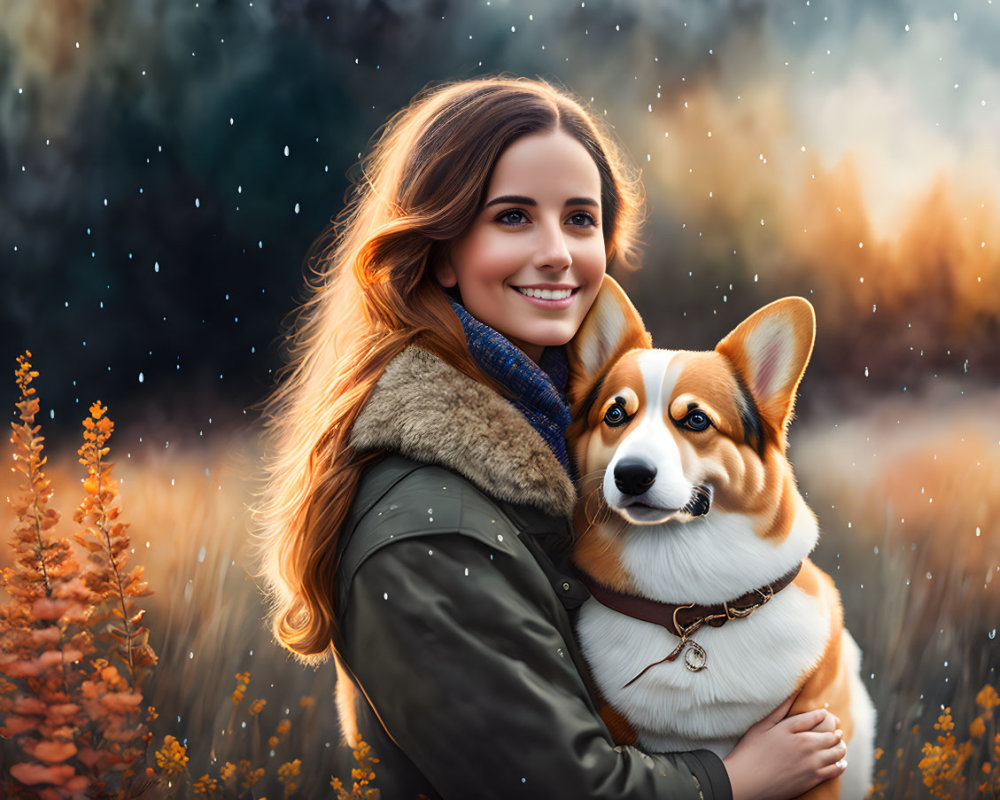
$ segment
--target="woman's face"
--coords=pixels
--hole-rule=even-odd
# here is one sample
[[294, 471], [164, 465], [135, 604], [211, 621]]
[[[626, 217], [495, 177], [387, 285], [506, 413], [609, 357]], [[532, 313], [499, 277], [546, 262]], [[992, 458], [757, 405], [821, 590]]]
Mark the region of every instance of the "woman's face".
[[544, 347], [566, 344], [576, 333], [599, 290], [606, 268], [605, 245], [601, 222], [601, 188], [598, 168], [581, 143], [561, 130], [528, 135], [514, 141], [499, 157], [488, 186], [484, 204], [467, 234], [453, 242], [446, 257], [435, 267], [437, 280], [444, 287], [458, 286], [464, 305], [473, 316], [501, 333], [537, 362]]

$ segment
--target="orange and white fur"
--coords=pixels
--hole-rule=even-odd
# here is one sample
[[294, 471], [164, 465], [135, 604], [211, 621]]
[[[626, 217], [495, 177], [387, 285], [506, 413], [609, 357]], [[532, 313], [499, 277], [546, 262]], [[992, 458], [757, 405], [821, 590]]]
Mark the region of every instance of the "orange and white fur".
[[639, 316], [618, 285], [608, 278], [570, 349], [570, 400], [575, 415], [569, 441], [581, 475], [574, 560], [590, 581], [620, 593], [666, 603], [710, 605], [732, 601], [802, 566], [793, 581], [745, 617], [696, 629], [687, 645], [665, 628], [615, 611], [591, 597], [580, 610], [576, 632], [606, 705], [605, 718], [617, 741], [657, 752], [707, 748], [724, 757], [747, 730], [793, 695], [792, 713], [825, 706], [839, 717], [848, 747], [848, 766], [842, 777], [814, 788], [809, 798], [864, 798], [873, 768], [875, 710], [859, 676], [860, 650], [843, 626], [841, 599], [831, 579], [808, 560], [818, 538], [817, 520], [799, 492], [784, 450], [796, 391], [814, 345], [815, 319], [811, 305], [803, 298], [782, 298], [751, 315], [709, 352], [654, 350]]

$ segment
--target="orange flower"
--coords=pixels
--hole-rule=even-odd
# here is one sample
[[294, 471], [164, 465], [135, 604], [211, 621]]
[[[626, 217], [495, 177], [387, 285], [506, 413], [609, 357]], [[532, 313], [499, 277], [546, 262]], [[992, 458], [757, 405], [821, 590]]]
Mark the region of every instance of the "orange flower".
[[300, 774], [301, 764], [301, 759], [295, 759], [294, 761], [285, 763], [280, 766], [278, 770], [279, 778], [287, 778], [297, 776]]
[[954, 725], [951, 714], [951, 707], [946, 707], [939, 716], [937, 721], [934, 725], [935, 730], [940, 730], [944, 732], [948, 732], [954, 729]]
[[186, 755], [186, 750], [173, 735], [166, 735], [163, 745], [155, 754], [157, 764], [168, 777], [177, 777], [183, 774], [189, 759]]
[[240, 789], [247, 790], [254, 786], [265, 775], [265, 768], [261, 768], [253, 769], [251, 764], [248, 760], [242, 759], [238, 762], [238, 769], [240, 776]]
[[250, 672], [245, 672], [234, 675], [238, 685], [237, 686], [232, 695], [232, 703], [237, 707], [242, 700], [248, 687], [250, 680]]
[[1000, 704], [1000, 696], [992, 685], [987, 684], [976, 694], [976, 703], [987, 711]]

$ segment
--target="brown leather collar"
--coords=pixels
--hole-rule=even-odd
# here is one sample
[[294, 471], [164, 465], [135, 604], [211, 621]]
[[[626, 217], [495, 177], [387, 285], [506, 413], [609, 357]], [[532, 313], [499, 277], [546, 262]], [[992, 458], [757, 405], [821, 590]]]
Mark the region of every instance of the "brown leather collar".
[[718, 628], [729, 621], [746, 617], [769, 601], [777, 592], [790, 585], [802, 567], [801, 562], [789, 572], [767, 585], [751, 591], [733, 600], [721, 604], [709, 605], [665, 603], [634, 595], [619, 592], [597, 583], [589, 575], [581, 574], [582, 580], [594, 598], [603, 605], [627, 616], [659, 625], [684, 641], [705, 624]]

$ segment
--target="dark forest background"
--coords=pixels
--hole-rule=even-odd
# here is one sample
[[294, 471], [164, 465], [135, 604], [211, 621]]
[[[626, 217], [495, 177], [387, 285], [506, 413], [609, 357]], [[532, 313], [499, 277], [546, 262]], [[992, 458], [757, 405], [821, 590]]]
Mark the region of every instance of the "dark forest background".
[[98, 393], [129, 419], [225, 416], [260, 399], [269, 386], [282, 319], [302, 296], [303, 260], [311, 242], [339, 211], [357, 158], [383, 121], [428, 83], [502, 71], [545, 77], [576, 91], [609, 119], [643, 174], [649, 198], [646, 268], [629, 282], [659, 341], [706, 348], [755, 307], [783, 294], [805, 293], [820, 311], [820, 340], [803, 401], [911, 391], [944, 377], [994, 383], [1000, 372], [994, 345], [998, 320], [996, 176], [997, 60], [985, 32], [996, 16], [986, 3], [970, 3], [960, 16], [926, 4], [595, 2], [558, 3], [419, 1], [98, 2], [5, 0], [0, 6], [0, 254], [4, 283], [0, 357], [8, 364], [26, 346], [35, 352], [43, 395], [57, 425], [76, 421], [81, 403]]

